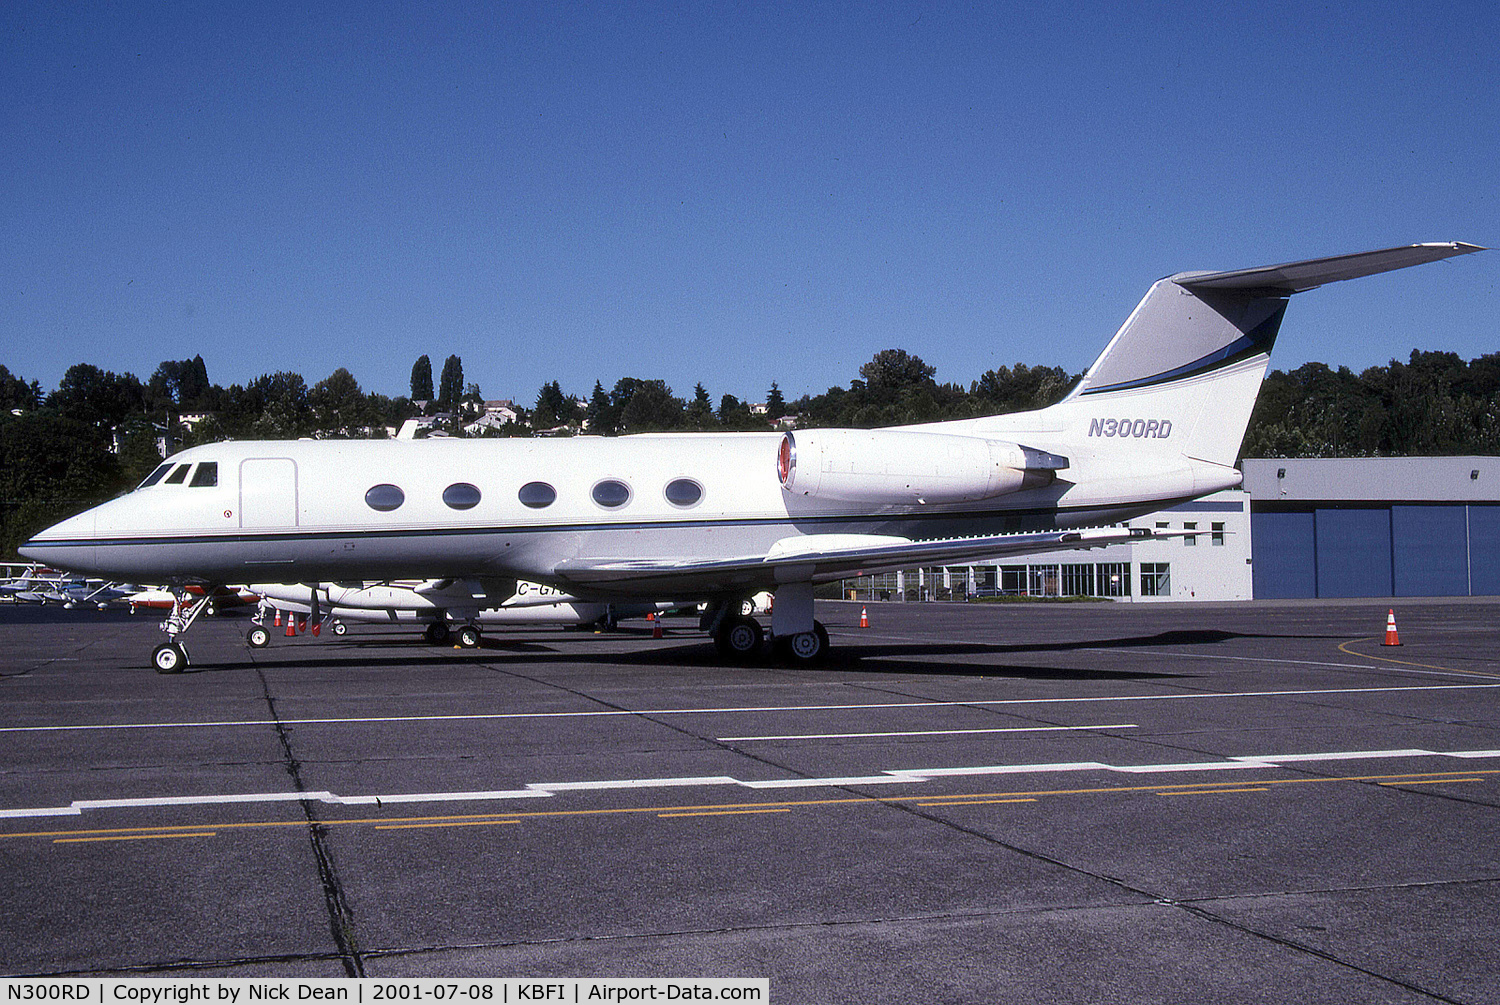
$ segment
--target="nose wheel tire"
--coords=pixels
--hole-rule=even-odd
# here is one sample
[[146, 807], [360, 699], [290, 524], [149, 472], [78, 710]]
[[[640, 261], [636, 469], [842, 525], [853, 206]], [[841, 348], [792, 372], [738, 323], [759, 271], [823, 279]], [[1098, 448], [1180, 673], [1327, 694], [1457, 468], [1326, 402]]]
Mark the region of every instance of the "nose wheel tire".
[[481, 634], [478, 628], [472, 625], [464, 625], [457, 632], [457, 640], [461, 647], [471, 649], [476, 648], [480, 645]]
[[331, 626], [331, 629], [334, 634], [338, 636], [343, 636], [348, 630], [346, 625], [340, 621], [334, 621]]
[[160, 644], [153, 652], [152, 663], [157, 673], [164, 674], [180, 673], [188, 664], [188, 657], [186, 651], [180, 644], [173, 642]]
[[246, 634], [246, 644], [252, 648], [263, 648], [269, 645], [270, 639], [270, 633], [262, 626], [253, 626]]

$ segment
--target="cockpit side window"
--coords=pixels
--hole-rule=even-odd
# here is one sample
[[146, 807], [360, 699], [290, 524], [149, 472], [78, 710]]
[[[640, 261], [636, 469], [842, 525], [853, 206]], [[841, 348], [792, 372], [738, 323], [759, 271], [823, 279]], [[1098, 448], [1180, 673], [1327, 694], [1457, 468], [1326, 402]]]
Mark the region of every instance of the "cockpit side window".
[[170, 462], [159, 465], [137, 488], [144, 488], [149, 487], [155, 484], [174, 466]]
[[189, 483], [189, 487], [217, 487], [217, 462], [202, 462], [197, 467]]
[[163, 484], [182, 484], [191, 465], [187, 464], [183, 464], [178, 466], [172, 473], [165, 478]]

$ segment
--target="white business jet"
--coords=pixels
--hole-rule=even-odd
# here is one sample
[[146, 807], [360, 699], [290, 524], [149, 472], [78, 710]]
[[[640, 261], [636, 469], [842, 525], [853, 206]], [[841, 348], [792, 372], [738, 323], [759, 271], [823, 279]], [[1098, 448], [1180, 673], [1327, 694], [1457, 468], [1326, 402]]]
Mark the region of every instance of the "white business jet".
[[[762, 626], [739, 612], [744, 599], [761, 590], [775, 591], [770, 634], [796, 661], [818, 660], [827, 650], [827, 632], [814, 619], [813, 584], [866, 573], [1124, 542], [1153, 532], [1120, 525], [1124, 520], [1240, 484], [1234, 463], [1290, 295], [1325, 284], [1485, 250], [1466, 243], [1430, 243], [1238, 271], [1181, 273], [1156, 282], [1067, 398], [1043, 410], [878, 430], [810, 429], [781, 434], [666, 434], [615, 438], [364, 441], [227, 442], [195, 447], [170, 457], [135, 491], [46, 529], [19, 549], [28, 558], [110, 578], [185, 583], [517, 578], [549, 584], [586, 600], [708, 601], [701, 624], [729, 654], [748, 655], [762, 645]], [[152, 659], [161, 672], [181, 670], [188, 658], [179, 640], [204, 605], [183, 592]]]
[[618, 619], [664, 612], [677, 605], [666, 603], [615, 603], [586, 601], [544, 584], [514, 581], [469, 580], [316, 583], [310, 584], [251, 584], [246, 588], [263, 599], [245, 639], [253, 649], [269, 645], [272, 637], [265, 624], [266, 611], [275, 610], [307, 616], [314, 625], [328, 624], [336, 634], [343, 634], [343, 621], [418, 625], [429, 643], [442, 644], [455, 635], [461, 647], [474, 648], [480, 646], [482, 625], [555, 625], [572, 626], [599, 623], [613, 625]]

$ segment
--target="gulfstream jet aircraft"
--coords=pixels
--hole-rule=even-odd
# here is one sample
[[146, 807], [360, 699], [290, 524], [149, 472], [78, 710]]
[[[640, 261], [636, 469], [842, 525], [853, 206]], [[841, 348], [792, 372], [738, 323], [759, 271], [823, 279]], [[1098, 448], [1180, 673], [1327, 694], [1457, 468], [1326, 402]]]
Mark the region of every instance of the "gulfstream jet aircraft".
[[[24, 544], [21, 554], [54, 566], [116, 579], [209, 583], [419, 579], [530, 580], [587, 600], [708, 601], [703, 623], [723, 650], [744, 656], [761, 647], [762, 627], [739, 612], [743, 599], [761, 590], [775, 591], [770, 633], [795, 660], [817, 660], [827, 649], [827, 634], [813, 618], [813, 584], [863, 573], [1116, 543], [1152, 532], [1119, 526], [1122, 521], [1241, 483], [1234, 462], [1290, 295], [1326, 284], [1484, 250], [1469, 244], [1440, 242], [1237, 271], [1181, 273], [1156, 282], [1066, 399], [1038, 411], [879, 430], [810, 429], [781, 434], [667, 434], [614, 438], [382, 441], [225, 442], [183, 450], [157, 469], [137, 490], [56, 525]], [[203, 606], [183, 600], [163, 624], [169, 638], [153, 654], [158, 671], [180, 670], [188, 658], [178, 639]]]

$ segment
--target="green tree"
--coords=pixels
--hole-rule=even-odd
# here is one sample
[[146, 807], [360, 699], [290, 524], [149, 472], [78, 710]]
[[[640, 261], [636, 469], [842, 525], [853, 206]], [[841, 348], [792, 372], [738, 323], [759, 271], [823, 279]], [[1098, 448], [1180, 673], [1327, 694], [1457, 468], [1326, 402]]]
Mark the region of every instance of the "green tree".
[[438, 392], [438, 405], [444, 412], [456, 409], [463, 395], [464, 387], [462, 360], [456, 355], [450, 355], [445, 362], [441, 373]]
[[636, 387], [621, 412], [620, 423], [622, 431], [631, 432], [665, 431], [679, 429], [684, 425], [685, 404], [683, 400], [672, 395], [671, 390], [662, 380], [636, 381]]
[[565, 423], [568, 418], [571, 403], [564, 395], [559, 382], [553, 381], [543, 385], [538, 394], [532, 417], [532, 427], [538, 430], [554, 428]]
[[17, 417], [0, 415], [0, 543], [6, 556], [14, 555], [16, 547], [45, 527], [104, 501], [125, 488], [117, 459], [91, 424], [68, 417], [30, 413]]
[[618, 412], [611, 397], [604, 389], [601, 382], [597, 380], [585, 412], [589, 432], [598, 435], [609, 435], [615, 433], [618, 427]]
[[417, 359], [412, 368], [410, 379], [411, 401], [430, 401], [434, 396], [432, 366], [429, 356], [425, 354]]
[[776, 382], [773, 381], [768, 392], [766, 407], [766, 417], [768, 421], [774, 422], [787, 414], [787, 408], [782, 394]]
[[718, 425], [709, 394], [700, 382], [695, 387], [693, 400], [687, 404], [684, 419], [687, 428], [700, 431], [714, 429]]
[[38, 381], [27, 383], [17, 375], [13, 375], [5, 366], [0, 365], [0, 410], [8, 412], [14, 409], [20, 409], [26, 411], [33, 410], [40, 405], [42, 397]]

